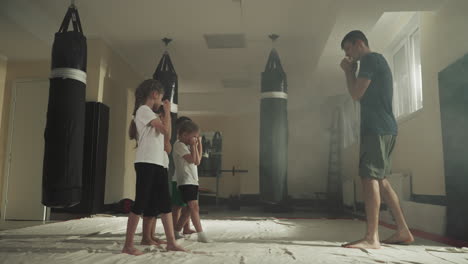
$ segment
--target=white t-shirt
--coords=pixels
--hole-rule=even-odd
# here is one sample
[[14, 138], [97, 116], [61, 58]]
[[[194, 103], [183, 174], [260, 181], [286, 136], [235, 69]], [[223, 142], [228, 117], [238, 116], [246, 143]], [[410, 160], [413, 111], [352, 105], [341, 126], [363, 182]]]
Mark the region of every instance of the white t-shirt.
[[164, 151], [164, 162], [163, 167], [167, 169], [169, 168], [169, 157], [166, 151]]
[[172, 182], [176, 182], [177, 184], [177, 175], [175, 174], [175, 170], [174, 173], [172, 176]]
[[144, 163], [150, 163], [162, 166], [167, 167], [169, 160], [164, 150], [164, 135], [156, 131], [154, 127], [149, 123], [153, 120], [159, 118], [157, 114], [154, 113], [150, 107], [146, 105], [141, 105], [138, 109], [134, 118], [136, 125], [138, 134], [137, 138], [138, 142], [138, 146], [136, 152], [135, 163], [143, 162]]
[[177, 180], [177, 186], [184, 185], [199, 185], [198, 181], [198, 177], [197, 166], [192, 163], [188, 163], [183, 157], [188, 154], [191, 154], [190, 150], [190, 146], [189, 146], [178, 140], [174, 143], [173, 150], [173, 156], [175, 168], [175, 177]]

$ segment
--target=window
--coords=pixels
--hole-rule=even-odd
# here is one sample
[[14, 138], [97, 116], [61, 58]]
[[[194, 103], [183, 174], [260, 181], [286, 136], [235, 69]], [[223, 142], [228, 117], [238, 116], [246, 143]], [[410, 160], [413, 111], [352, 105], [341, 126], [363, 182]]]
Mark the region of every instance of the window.
[[416, 16], [405, 29], [400, 36], [398, 44], [394, 45], [390, 52], [390, 65], [392, 69], [394, 86], [393, 110], [396, 118], [402, 119], [423, 108], [421, 66], [420, 43], [420, 32]]

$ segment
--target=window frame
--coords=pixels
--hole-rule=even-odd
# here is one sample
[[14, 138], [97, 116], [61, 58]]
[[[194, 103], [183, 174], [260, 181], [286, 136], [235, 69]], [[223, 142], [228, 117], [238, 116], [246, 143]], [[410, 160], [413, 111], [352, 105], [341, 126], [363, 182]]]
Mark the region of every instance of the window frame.
[[[395, 71], [394, 56], [398, 53], [403, 46], [405, 49], [406, 65], [409, 71], [409, 86], [412, 93], [417, 94], [415, 86], [417, 82], [415, 77], [417, 68], [415, 63], [416, 57], [414, 51], [414, 41], [413, 37], [415, 33], [419, 32], [419, 45], [420, 59], [421, 57], [421, 39], [420, 16], [417, 12], [404, 27], [400, 31], [394, 39], [392, 43], [387, 47], [385, 54], [392, 72], [394, 88], [393, 101], [393, 107], [396, 119], [398, 123], [402, 123], [414, 118], [416, 115], [424, 109], [424, 101], [422, 77], [422, 69], [420, 74], [421, 78], [420, 80], [421, 92], [421, 100], [420, 106], [416, 106], [416, 109], [411, 112], [403, 111], [397, 116], [395, 112], [396, 108], [396, 103], [395, 101], [399, 99], [396, 95], [398, 92], [395, 85]], [[416, 95], [414, 99], [418, 98]]]

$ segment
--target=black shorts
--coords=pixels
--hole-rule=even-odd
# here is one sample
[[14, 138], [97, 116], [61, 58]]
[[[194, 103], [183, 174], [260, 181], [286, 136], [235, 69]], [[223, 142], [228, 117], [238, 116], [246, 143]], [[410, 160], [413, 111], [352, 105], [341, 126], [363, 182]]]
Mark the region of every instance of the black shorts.
[[156, 216], [160, 213], [171, 213], [171, 203], [168, 182], [168, 174], [167, 169], [159, 165], [148, 163], [135, 163], [136, 177], [136, 189], [135, 202], [131, 210], [134, 214], [147, 216], [150, 217]]
[[198, 200], [198, 192], [199, 186], [195, 185], [181, 185], [178, 187], [181, 193], [182, 198], [185, 203], [188, 203], [189, 201]]

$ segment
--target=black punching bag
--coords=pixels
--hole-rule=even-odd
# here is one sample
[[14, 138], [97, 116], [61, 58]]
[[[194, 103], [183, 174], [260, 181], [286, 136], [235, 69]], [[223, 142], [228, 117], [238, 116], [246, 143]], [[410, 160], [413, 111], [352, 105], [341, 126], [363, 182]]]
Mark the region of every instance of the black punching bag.
[[[171, 114], [172, 126], [171, 133], [171, 144], [174, 144], [177, 138], [175, 127], [175, 122], [177, 118], [178, 108], [178, 77], [168, 52], [165, 51], [153, 75], [153, 79], [160, 81], [164, 88], [164, 95], [163, 100], [169, 100], [171, 103]], [[173, 175], [174, 171], [174, 166], [172, 160], [172, 155], [170, 155], [169, 171], [169, 175]], [[163, 40], [167, 46], [171, 39], [165, 38]]]
[[272, 48], [265, 69], [261, 77], [261, 93], [260, 116], [260, 192], [261, 200], [269, 204], [281, 204], [287, 197], [287, 178], [288, 146], [288, 131], [287, 108], [287, 84], [286, 75], [282, 68], [279, 56], [276, 50]]
[[[49, 96], [46, 127], [44, 136], [45, 140], [45, 146], [43, 166], [43, 182], [42, 203], [49, 207], [69, 207], [79, 203], [81, 198], [84, 132], [85, 109], [86, 76], [87, 50], [86, 39], [83, 33], [77, 9], [72, 5], [67, 11], [60, 29], [55, 35], [52, 51], [52, 57]], [[71, 20], [73, 27], [73, 31], [67, 31]]]
[[211, 155], [210, 158], [211, 176], [216, 177], [221, 175], [222, 165], [222, 136], [220, 132], [216, 131], [213, 136], [212, 141]]

